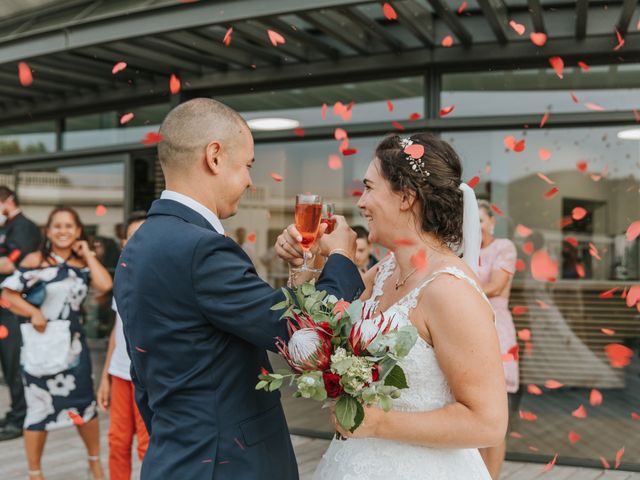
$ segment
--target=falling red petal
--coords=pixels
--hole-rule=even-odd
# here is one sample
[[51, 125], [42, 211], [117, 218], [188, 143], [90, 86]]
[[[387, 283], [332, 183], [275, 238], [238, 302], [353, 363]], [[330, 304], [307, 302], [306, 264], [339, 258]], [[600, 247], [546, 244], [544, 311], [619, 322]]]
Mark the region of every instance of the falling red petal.
[[554, 56], [554, 57], [549, 58], [549, 63], [556, 73], [557, 76], [561, 79], [563, 79], [564, 62], [562, 58], [558, 56]]
[[582, 220], [588, 213], [588, 211], [582, 207], [574, 207], [572, 211], [572, 218], [577, 221]]
[[533, 413], [528, 411], [524, 411], [520, 410], [519, 412], [519, 416], [522, 420], [529, 421], [536, 421], [538, 416]]
[[83, 418], [75, 412], [73, 411], [67, 411], [69, 418], [73, 421], [74, 425], [78, 426], [82, 426], [85, 423]]
[[224, 38], [223, 39], [223, 43], [227, 46], [229, 46], [231, 42], [231, 36], [233, 32], [233, 27], [229, 27], [225, 34]]
[[555, 454], [555, 455], [551, 461], [544, 466], [543, 471], [543, 472], [547, 472], [551, 471], [554, 467], [556, 463], [558, 456], [558, 454]]
[[145, 136], [141, 141], [144, 145], [150, 145], [159, 143], [162, 139], [162, 135], [156, 132], [148, 132]]
[[624, 456], [625, 450], [623, 446], [622, 448], [617, 451], [615, 459], [616, 460], [614, 468], [617, 469], [619, 468], [621, 461], [623, 454]]
[[280, 44], [284, 44], [285, 43], [285, 39], [282, 35], [277, 32], [272, 30], [267, 31], [269, 39], [273, 46], [276, 47]]
[[455, 105], [452, 105], [444, 107], [438, 111], [440, 112], [438, 113], [440, 117], [444, 117], [451, 113], [455, 108]]
[[409, 120], [413, 121], [418, 120], [421, 118], [421, 114], [417, 112], [413, 112], [409, 117]]
[[522, 248], [525, 254], [531, 255], [532, 254], [534, 250], [534, 246], [532, 242], [527, 242], [525, 243], [524, 243]]
[[136, 345], [135, 350], [141, 353], [147, 353], [147, 351], [146, 350], [141, 348], [137, 346]]
[[601, 456], [599, 457], [604, 469], [610, 469], [610, 465], [609, 462], [603, 457]]
[[95, 211], [96, 216], [102, 216], [106, 215], [107, 211], [107, 208], [103, 205], [97, 205]]
[[302, 128], [298, 127], [294, 129], [294, 134], [298, 137], [304, 137], [305, 134], [305, 130]]
[[257, 234], [252, 232], [247, 235], [247, 241], [251, 243], [255, 243], [257, 239]]
[[347, 133], [344, 129], [340, 128], [336, 128], [334, 132], [334, 138], [337, 140], [343, 140], [349, 137]]
[[597, 104], [589, 102], [586, 102], [584, 103], [585, 107], [593, 111], [603, 111], [606, 109], [605, 108]]
[[628, 290], [626, 297], [626, 303], [629, 308], [633, 307], [634, 305], [640, 301], [640, 285], [635, 285], [631, 287]]
[[564, 241], [565, 241], [575, 248], [578, 246], [578, 240], [574, 237], [570, 236], [566, 236], [564, 239]]
[[0, 325], [0, 340], [3, 340], [7, 338], [9, 334], [9, 332], [8, 328], [4, 325]]
[[580, 68], [584, 71], [588, 71], [590, 67], [584, 62], [580, 61], [577, 63]]
[[173, 73], [170, 77], [169, 85], [170, 91], [172, 94], [176, 94], [180, 91], [181, 87], [181, 83], [178, 77], [174, 74]]
[[504, 216], [504, 214], [502, 210], [494, 204], [491, 204], [491, 209], [496, 215], [500, 216]]
[[553, 185], [556, 183], [550, 179], [545, 175], [542, 173], [538, 172], [537, 175], [538, 177], [547, 183], [551, 185]]
[[571, 431], [570, 431], [568, 435], [569, 442], [573, 445], [574, 444], [578, 442], [581, 438], [581, 437], [578, 433]]
[[531, 271], [533, 278], [539, 281], [555, 281], [558, 275], [558, 262], [553, 260], [545, 250], [541, 249], [533, 254], [531, 261]]
[[614, 296], [613, 294], [617, 291], [619, 287], [615, 287], [611, 289], [600, 293], [599, 296], [599, 298], [613, 298]]
[[540, 300], [536, 300], [536, 301], [541, 309], [546, 310], [550, 308], [544, 301]]
[[630, 364], [631, 360], [633, 356], [633, 350], [621, 344], [609, 344], [604, 347], [605, 353], [609, 360], [610, 364], [614, 368], [622, 368]]
[[523, 437], [523, 435], [518, 432], [514, 431], [512, 433], [511, 431], [509, 435], [513, 438], [518, 439], [522, 439]]
[[601, 392], [597, 389], [593, 388], [590, 393], [590, 398], [589, 402], [591, 406], [598, 406], [602, 404], [603, 402], [603, 396]]
[[526, 269], [526, 265], [524, 261], [525, 260], [519, 259], [516, 262], [516, 263], [515, 267], [517, 271], [522, 272]]
[[403, 125], [396, 121], [392, 121], [394, 122], [391, 122], [393, 127], [397, 129], [402, 131], [406, 129], [405, 128]]
[[640, 420], [640, 414], [639, 414], [635, 412], [631, 412], [631, 419], [635, 421]]
[[540, 47], [544, 46], [547, 41], [547, 35], [544, 33], [534, 32], [530, 34], [530, 39], [536, 46]]
[[527, 306], [517, 305], [512, 308], [512, 314], [516, 316], [522, 315], [528, 313], [529, 309]]
[[461, 5], [458, 7], [457, 12], [458, 14], [462, 14], [467, 7], [467, 5], [468, 5], [466, 1], [463, 1]]
[[388, 20], [392, 21], [397, 19], [397, 14], [393, 7], [388, 3], [385, 2], [383, 6], [383, 11], [384, 15]]
[[284, 178], [280, 175], [276, 173], [272, 172], [271, 175], [272, 179], [277, 182], [282, 182]]
[[551, 189], [546, 192], [545, 191], [544, 198], [548, 200], [554, 197], [559, 191], [560, 190], [556, 187], [552, 187]]
[[539, 125], [539, 128], [543, 128], [547, 121], [550, 115], [550, 112], [546, 111], [543, 116]]
[[633, 241], [640, 236], [640, 220], [639, 220], [630, 224], [626, 231], [626, 240], [629, 241]]
[[18, 65], [18, 71], [19, 81], [22, 86], [26, 87], [30, 86], [33, 82], [33, 77], [31, 69], [26, 62], [20, 62]]
[[547, 388], [550, 389], [556, 389], [561, 388], [565, 385], [555, 380], [550, 379], [552, 380], [547, 380], [544, 385], [546, 389]]
[[562, 218], [559, 224], [560, 229], [561, 228], [564, 228], [572, 224], [573, 222], [573, 220], [569, 217], [566, 217]]
[[509, 26], [520, 36], [524, 34], [526, 29], [524, 25], [516, 22], [517, 21], [512, 20], [509, 22]]
[[624, 46], [625, 42], [624, 38], [622, 36], [618, 30], [616, 28], [615, 32], [618, 43], [615, 48], [614, 46], [614, 51], [616, 51], [620, 49]]
[[570, 92], [570, 95], [573, 102], [577, 104], [578, 102], [579, 104], [579, 101], [576, 95], [572, 92]]
[[531, 333], [530, 329], [524, 328], [526, 329], [522, 329], [517, 332], [517, 335], [519, 339], [526, 342], [531, 340]]
[[420, 250], [419, 252], [411, 257], [411, 262], [414, 267], [418, 270], [420, 271], [424, 271], [427, 267], [427, 260], [426, 251], [424, 250]]
[[576, 163], [576, 167], [579, 171], [583, 172], [587, 171], [588, 167], [588, 162], [584, 161], [579, 161]]
[[551, 151], [548, 150], [544, 148], [540, 148], [538, 151], [539, 156], [541, 160], [546, 161], [551, 157]]
[[583, 419], [587, 417], [587, 411], [585, 407], [581, 404], [577, 409], [572, 412], [572, 416], [576, 418]]
[[134, 118], [134, 114], [131, 112], [129, 112], [121, 116], [120, 120], [120, 124], [123, 125], [127, 123], [133, 119]]
[[508, 136], [503, 139], [503, 142], [506, 148], [510, 150], [513, 150], [515, 146], [516, 142], [516, 138], [513, 136]]
[[472, 179], [467, 182], [467, 184], [470, 188], [474, 189], [478, 184], [480, 181], [480, 177], [478, 176], [474, 176]]
[[341, 151], [341, 153], [345, 156], [349, 156], [354, 155], [358, 153], [358, 150], [355, 148], [347, 148]]
[[328, 105], [325, 103], [324, 102], [321, 108], [321, 115], [323, 119], [326, 119]]
[[112, 74], [114, 74], [114, 75], [126, 69], [127, 67], [127, 63], [122, 61], [115, 64], [112, 69]]
[[443, 47], [448, 48], [452, 46], [453, 44], [453, 38], [451, 35], [447, 35], [442, 39], [441, 44]]
[[516, 227], [516, 233], [521, 237], [525, 238], [529, 236], [532, 232], [533, 230], [519, 223]]
[[543, 392], [537, 385], [533, 384], [529, 384], [527, 387], [527, 390], [529, 394], [536, 395], [541, 395], [544, 393]]
[[526, 140], [522, 139], [516, 143], [514, 147], [514, 151], [519, 153], [525, 150], [525, 141]]
[[338, 155], [332, 154], [328, 156], [328, 164], [329, 168], [333, 170], [337, 170], [341, 169], [343, 164], [341, 159]]
[[391, 100], [387, 100], [387, 107], [389, 112], [393, 112], [394, 110], [394, 105], [392, 101]]

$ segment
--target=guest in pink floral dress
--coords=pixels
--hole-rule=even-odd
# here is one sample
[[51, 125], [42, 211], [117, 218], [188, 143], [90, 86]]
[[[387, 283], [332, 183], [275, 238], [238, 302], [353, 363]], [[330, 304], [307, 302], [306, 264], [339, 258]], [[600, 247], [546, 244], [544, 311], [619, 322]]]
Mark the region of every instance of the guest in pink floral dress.
[[[498, 239], [494, 237], [494, 231], [496, 220], [489, 203], [485, 201], [479, 201], [481, 226], [482, 230], [482, 241], [480, 257], [480, 265], [478, 275], [485, 293], [488, 297], [494, 309], [496, 317], [496, 326], [500, 343], [511, 413], [518, 409], [519, 371], [516, 351], [517, 347], [516, 331], [508, 305], [511, 285], [517, 258], [516, 246], [508, 239]], [[506, 441], [495, 447], [480, 449], [482, 456], [493, 479], [498, 480], [506, 449]]]

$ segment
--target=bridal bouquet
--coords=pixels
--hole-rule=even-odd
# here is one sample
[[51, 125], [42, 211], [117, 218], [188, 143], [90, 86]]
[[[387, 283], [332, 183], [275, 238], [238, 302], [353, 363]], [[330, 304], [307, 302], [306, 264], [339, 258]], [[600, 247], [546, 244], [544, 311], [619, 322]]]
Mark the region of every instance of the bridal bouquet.
[[272, 372], [262, 369], [256, 388], [271, 391], [279, 389], [285, 381], [297, 388], [293, 396], [308, 398], [328, 404], [335, 402], [336, 419], [345, 430], [354, 431], [364, 419], [364, 406], [376, 405], [387, 411], [391, 409], [393, 399], [399, 398], [400, 390], [408, 387], [404, 372], [397, 363], [407, 355], [417, 340], [417, 330], [412, 326], [403, 326], [393, 330], [391, 319], [376, 315], [359, 300], [349, 303], [323, 291], [318, 291], [312, 283], [305, 283], [295, 289], [294, 294], [283, 288], [286, 300], [273, 306], [272, 310], [285, 310], [281, 318], [288, 318], [289, 342], [277, 338], [277, 346], [280, 354], [290, 366], [290, 370]]

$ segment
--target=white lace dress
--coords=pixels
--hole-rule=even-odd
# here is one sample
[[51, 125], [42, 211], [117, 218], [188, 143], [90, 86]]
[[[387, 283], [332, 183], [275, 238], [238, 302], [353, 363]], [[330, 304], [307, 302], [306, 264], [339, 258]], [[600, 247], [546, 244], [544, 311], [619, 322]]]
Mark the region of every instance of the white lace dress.
[[[443, 480], [490, 480], [490, 476], [477, 449], [437, 449], [377, 438], [351, 439], [345, 441], [333, 440], [314, 474], [314, 480], [410, 480], [422, 479]], [[393, 409], [405, 411], [426, 411], [438, 409], [455, 401], [452, 392], [439, 366], [433, 348], [418, 336], [418, 341], [407, 357], [399, 362], [406, 375], [409, 388], [402, 391], [401, 398], [394, 400]], [[385, 317], [392, 319], [397, 326], [409, 324], [409, 311], [416, 306], [420, 290], [440, 274], [446, 273], [467, 281], [482, 294], [476, 283], [458, 268], [450, 267], [435, 273], [421, 285], [385, 311]], [[378, 302], [385, 279], [389, 277], [395, 267], [395, 260], [392, 254], [381, 264], [375, 280], [372, 296], [367, 302]]]

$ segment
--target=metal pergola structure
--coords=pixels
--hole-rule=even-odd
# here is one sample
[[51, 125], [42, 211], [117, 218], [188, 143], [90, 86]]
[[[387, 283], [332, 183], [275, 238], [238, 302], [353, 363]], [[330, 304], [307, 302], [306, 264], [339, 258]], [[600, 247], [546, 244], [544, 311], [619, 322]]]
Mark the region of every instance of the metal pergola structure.
[[[437, 92], [439, 72], [495, 68], [548, 67], [548, 57], [561, 56], [567, 61], [587, 60], [592, 63], [634, 62], [640, 60], [640, 34], [637, 30], [638, 0], [587, 1], [517, 0], [493, 0], [469, 0], [461, 13], [458, 0], [389, 0], [397, 15], [397, 21], [384, 18], [382, 2], [367, 0], [119, 0], [67, 0], [0, 20], [0, 125], [12, 125], [109, 109], [126, 108], [165, 101], [169, 98], [169, 78], [173, 73], [182, 80], [182, 94], [173, 97], [176, 102], [195, 96], [256, 91], [290, 86], [321, 85], [329, 82], [399, 76], [418, 72], [435, 85], [426, 93]], [[33, 72], [33, 85], [21, 87], [17, 76], [19, 62], [27, 62]], [[437, 123], [438, 95], [430, 95], [426, 116]], [[542, 48], [533, 44], [528, 35], [532, 32], [546, 33], [548, 40]], [[283, 35], [285, 43], [274, 47], [269, 40], [268, 29]], [[114, 64], [123, 60], [129, 67], [117, 75], [110, 74]], [[526, 32], [522, 37], [508, 24], [513, 21], [526, 27]], [[625, 42], [623, 49], [614, 50], [618, 42], [616, 30]], [[618, 121], [619, 115], [602, 114], [603, 120]], [[442, 40], [451, 35], [453, 46], [442, 47]], [[231, 27], [230, 45], [223, 44], [224, 37]], [[448, 127], [457, 128], [452, 118]]]

